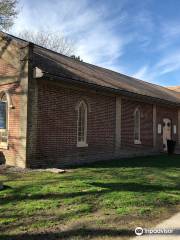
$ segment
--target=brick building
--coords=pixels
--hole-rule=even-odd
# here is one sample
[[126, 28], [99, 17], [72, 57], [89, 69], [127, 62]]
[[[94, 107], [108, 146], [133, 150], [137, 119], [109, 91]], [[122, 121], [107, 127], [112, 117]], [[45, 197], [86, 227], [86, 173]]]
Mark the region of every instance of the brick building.
[[180, 145], [180, 93], [157, 85], [152, 84], [99, 67], [75, 60], [4, 33], [0, 33], [0, 150], [6, 160], [6, 165], [14, 165], [22, 167], [58, 167], [99, 160], [109, 160], [113, 158], [128, 156], [153, 154], [167, 150], [166, 139], [174, 139]]

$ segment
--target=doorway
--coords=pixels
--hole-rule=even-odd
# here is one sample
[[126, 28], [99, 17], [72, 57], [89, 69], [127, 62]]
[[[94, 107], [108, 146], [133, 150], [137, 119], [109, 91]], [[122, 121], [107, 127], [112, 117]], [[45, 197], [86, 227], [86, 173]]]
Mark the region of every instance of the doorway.
[[163, 121], [163, 147], [164, 151], [167, 151], [167, 140], [171, 140], [171, 120], [167, 118], [164, 118]]

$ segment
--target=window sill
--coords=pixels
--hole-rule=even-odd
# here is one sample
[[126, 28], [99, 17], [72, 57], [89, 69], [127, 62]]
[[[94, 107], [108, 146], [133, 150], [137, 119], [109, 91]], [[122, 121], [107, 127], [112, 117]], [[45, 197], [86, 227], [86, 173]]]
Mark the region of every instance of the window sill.
[[134, 140], [134, 144], [137, 144], [135, 145], [141, 144], [141, 141], [139, 140]]
[[4, 145], [0, 144], [0, 149], [4, 149], [7, 150], [8, 148], [8, 144], [2, 144]]
[[88, 144], [87, 143], [79, 142], [77, 143], [77, 147], [88, 147]]
[[3, 133], [5, 133], [7, 130], [8, 129], [0, 128], [0, 132]]

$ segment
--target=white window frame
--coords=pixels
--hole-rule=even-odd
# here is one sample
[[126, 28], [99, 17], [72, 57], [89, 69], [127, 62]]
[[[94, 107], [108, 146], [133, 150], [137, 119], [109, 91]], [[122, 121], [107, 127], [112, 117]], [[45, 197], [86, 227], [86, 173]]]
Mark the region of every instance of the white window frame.
[[[141, 144], [141, 129], [140, 131], [141, 127], [141, 112], [139, 108], [136, 108], [134, 112], [134, 144]], [[138, 124], [139, 122], [138, 126], [139, 124], [138, 133], [138, 139], [135, 138], [136, 134], [136, 129], [135, 128], [137, 125], [135, 121], [136, 121], [136, 114], [139, 113], [139, 117], [138, 122], [139, 120]]]
[[[83, 100], [81, 101], [80, 101], [78, 106], [77, 108], [78, 112], [77, 125], [77, 147], [88, 147], [87, 140], [87, 119], [88, 107], [85, 101]], [[79, 140], [79, 126], [80, 112], [80, 108], [83, 104], [85, 109], [84, 124], [84, 135], [83, 139], [84, 139], [83, 141]]]

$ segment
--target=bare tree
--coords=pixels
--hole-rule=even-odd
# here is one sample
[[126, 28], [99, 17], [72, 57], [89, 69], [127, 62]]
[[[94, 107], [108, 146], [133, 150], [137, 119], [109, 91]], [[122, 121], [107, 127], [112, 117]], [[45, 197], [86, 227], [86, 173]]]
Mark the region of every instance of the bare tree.
[[47, 31], [48, 32], [40, 31], [36, 32], [23, 30], [21, 33], [19, 33], [18, 37], [34, 43], [41, 46], [52, 50], [65, 55], [70, 56], [74, 53], [74, 46], [73, 42], [64, 37], [63, 35], [59, 33], [55, 33]]
[[83, 62], [83, 60], [79, 57], [81, 56], [71, 55], [71, 59], [72, 58], [79, 61]]
[[13, 24], [14, 19], [17, 15], [18, 13], [16, 6], [17, 8], [17, 5], [18, 1], [16, 0], [0, 0], [0, 30], [6, 30], [10, 28]]

